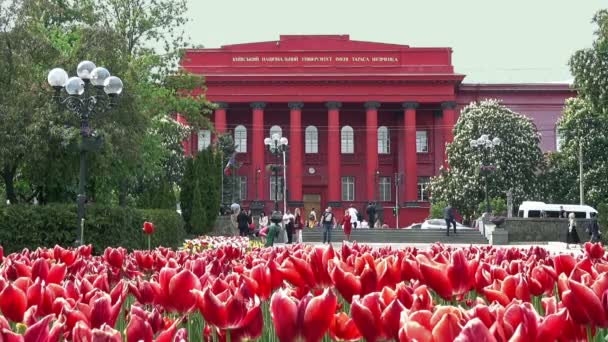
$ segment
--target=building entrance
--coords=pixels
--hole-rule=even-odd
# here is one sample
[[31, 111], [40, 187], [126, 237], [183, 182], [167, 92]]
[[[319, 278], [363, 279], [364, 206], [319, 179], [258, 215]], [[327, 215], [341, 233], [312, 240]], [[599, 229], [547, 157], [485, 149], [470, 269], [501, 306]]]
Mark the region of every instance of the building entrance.
[[314, 208], [317, 214], [317, 220], [319, 219], [321, 214], [323, 210], [320, 208], [321, 204], [321, 195], [317, 194], [304, 194], [303, 197], [304, 206], [304, 210], [302, 214], [303, 218], [303, 220], [308, 220], [308, 217], [312, 209]]

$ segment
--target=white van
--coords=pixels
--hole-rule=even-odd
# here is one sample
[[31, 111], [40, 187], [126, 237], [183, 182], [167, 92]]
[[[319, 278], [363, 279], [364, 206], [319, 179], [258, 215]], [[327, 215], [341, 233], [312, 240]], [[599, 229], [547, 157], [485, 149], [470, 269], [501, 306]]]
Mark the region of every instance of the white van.
[[566, 214], [573, 212], [576, 218], [585, 219], [591, 218], [591, 213], [597, 213], [597, 210], [589, 206], [585, 205], [557, 204], [547, 204], [543, 202], [529, 201], [525, 201], [519, 206], [518, 217], [523, 218], [540, 218], [543, 212], [545, 217], [550, 218], [558, 218], [562, 207]]

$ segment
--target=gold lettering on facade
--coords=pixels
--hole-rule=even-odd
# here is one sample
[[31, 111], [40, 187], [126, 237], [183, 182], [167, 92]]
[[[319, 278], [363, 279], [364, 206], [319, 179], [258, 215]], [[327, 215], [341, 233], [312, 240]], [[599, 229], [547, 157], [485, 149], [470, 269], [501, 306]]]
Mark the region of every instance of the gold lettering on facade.
[[399, 63], [400, 61], [398, 57], [384, 56], [349, 56], [290, 56], [232, 56], [232, 62], [241, 63], [260, 63], [258, 62], [275, 64], [284, 63], [296, 63], [300, 62], [313, 64], [318, 63], [346, 63], [350, 62], [357, 63], [367, 63], [371, 64], [378, 63]]

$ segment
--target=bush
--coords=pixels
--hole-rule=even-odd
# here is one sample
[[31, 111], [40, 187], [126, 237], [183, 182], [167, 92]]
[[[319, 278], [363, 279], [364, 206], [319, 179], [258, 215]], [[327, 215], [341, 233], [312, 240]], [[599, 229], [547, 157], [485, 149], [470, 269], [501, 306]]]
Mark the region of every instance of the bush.
[[[129, 208], [89, 205], [87, 209], [87, 216], [83, 236], [85, 244], [92, 244], [96, 253], [102, 253], [107, 246], [120, 246], [130, 249], [142, 249], [147, 248], [147, 239], [141, 230], [144, 221], [154, 222], [156, 230], [152, 238], [152, 246], [176, 247], [181, 245], [185, 237], [182, 218], [173, 210], [164, 210], [156, 209], [144, 210]], [[33, 250], [39, 247], [52, 247], [57, 244], [65, 247], [72, 246], [75, 239], [76, 209], [75, 205], [60, 205], [56, 204], [43, 206], [21, 205], [13, 205], [0, 207], [0, 243], [4, 248], [6, 252], [14, 252], [27, 248]]]
[[432, 204], [430, 210], [430, 218], [433, 219], [443, 219], [444, 217], [444, 209], [448, 206], [447, 202], [442, 201], [438, 201], [438, 202]]
[[[496, 197], [491, 199], [490, 200], [491, 210], [493, 215], [496, 216], [507, 216], [507, 210], [508, 212], [506, 200], [500, 197]], [[486, 205], [485, 200], [479, 204], [478, 208], [478, 212], [483, 214], [486, 210]]]

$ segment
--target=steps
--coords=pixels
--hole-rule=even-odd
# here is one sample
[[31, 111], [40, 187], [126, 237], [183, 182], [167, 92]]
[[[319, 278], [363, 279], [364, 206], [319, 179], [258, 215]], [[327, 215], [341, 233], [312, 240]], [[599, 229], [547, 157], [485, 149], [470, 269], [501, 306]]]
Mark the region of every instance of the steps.
[[[439, 229], [430, 229], [426, 230], [416, 229], [402, 229], [398, 230], [394, 229], [353, 229], [350, 240], [362, 243], [432, 243], [436, 242], [462, 244], [488, 244], [488, 240], [477, 230], [459, 230], [457, 234], [450, 233], [450, 236], [446, 236], [445, 230]], [[322, 229], [305, 229], [303, 232], [303, 242], [323, 242]], [[332, 242], [342, 242], [345, 238], [342, 229], [332, 229]]]

